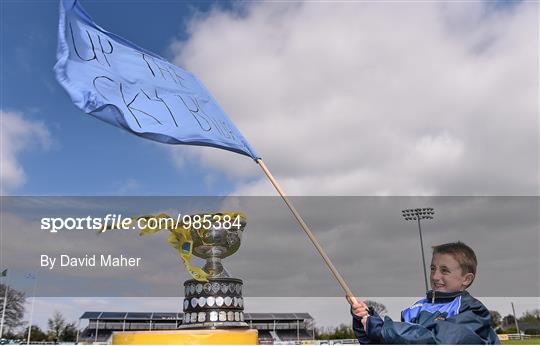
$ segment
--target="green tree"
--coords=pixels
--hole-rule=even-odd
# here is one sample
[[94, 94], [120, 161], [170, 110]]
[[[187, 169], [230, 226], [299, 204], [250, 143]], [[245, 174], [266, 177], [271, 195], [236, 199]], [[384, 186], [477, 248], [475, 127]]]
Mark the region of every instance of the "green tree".
[[353, 339], [355, 338], [354, 333], [352, 326], [343, 324], [341, 324], [337, 327], [336, 327], [332, 336], [331, 339]]
[[[47, 339], [47, 334], [42, 331], [38, 326], [34, 325], [32, 325], [30, 342], [31, 341], [35, 341], [39, 342], [48, 340]], [[17, 335], [17, 338], [26, 341], [28, 336], [28, 326]]]
[[64, 330], [63, 336], [61, 341], [70, 342], [74, 342], [76, 341], [77, 333], [77, 329], [75, 323], [68, 323], [66, 326], [66, 328]]
[[317, 340], [327, 340], [329, 335], [328, 328], [322, 327], [315, 327], [314, 333], [316, 341]]
[[315, 340], [323, 340], [344, 339], [355, 339], [354, 332], [351, 326], [345, 324], [341, 324], [337, 327], [315, 328]]
[[[17, 291], [11, 287], [8, 287], [8, 293], [6, 306], [6, 310], [4, 320], [4, 333], [8, 334], [12, 334], [15, 328], [19, 327], [23, 325], [24, 310], [24, 306], [26, 299], [24, 292]], [[3, 311], [3, 300], [5, 296], [6, 285], [0, 283], [0, 318]]]
[[515, 324], [515, 317], [513, 315], [509, 314], [503, 318], [503, 325], [506, 327], [514, 326]]
[[60, 341], [75, 341], [76, 339], [77, 330], [74, 322], [67, 323], [63, 315], [58, 311], [54, 311], [53, 316], [48, 319], [48, 330], [47, 332], [49, 340], [57, 342]]
[[498, 311], [490, 310], [491, 320], [491, 327], [494, 329], [496, 329], [501, 325], [502, 321], [502, 317]]
[[539, 309], [535, 309], [531, 311], [526, 311], [519, 319], [518, 317], [518, 322], [525, 322], [540, 323], [540, 314], [538, 310]]
[[49, 340], [54, 341], [60, 341], [62, 335], [66, 326], [66, 323], [64, 318], [60, 312], [55, 310], [52, 317], [48, 319], [47, 326], [48, 324], [48, 329], [47, 333], [49, 337]]

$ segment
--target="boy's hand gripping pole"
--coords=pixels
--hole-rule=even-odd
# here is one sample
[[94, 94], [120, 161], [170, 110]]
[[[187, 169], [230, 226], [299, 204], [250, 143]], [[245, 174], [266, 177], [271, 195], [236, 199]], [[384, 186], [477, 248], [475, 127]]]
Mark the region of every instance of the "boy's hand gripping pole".
[[257, 159], [256, 161], [269, 179], [284, 201], [298, 222], [321, 256], [333, 275], [344, 291], [348, 299], [349, 299], [354, 305], [357, 301], [343, 278], [337, 270], [321, 246], [316, 238], [300, 215], [294, 207], [266, 166], [262, 160], [263, 159]]

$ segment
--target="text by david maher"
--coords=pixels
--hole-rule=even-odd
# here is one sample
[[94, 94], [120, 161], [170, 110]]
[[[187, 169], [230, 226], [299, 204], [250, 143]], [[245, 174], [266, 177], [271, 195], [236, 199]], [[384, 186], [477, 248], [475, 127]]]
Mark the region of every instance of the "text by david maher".
[[118, 256], [106, 255], [99, 255], [95, 254], [76, 257], [77, 256], [71, 256], [64, 254], [57, 256], [50, 256], [42, 254], [40, 260], [40, 267], [46, 267], [51, 270], [57, 266], [62, 267], [80, 267], [78, 268], [87, 267], [140, 267], [142, 260], [140, 257], [129, 257], [122, 255]]

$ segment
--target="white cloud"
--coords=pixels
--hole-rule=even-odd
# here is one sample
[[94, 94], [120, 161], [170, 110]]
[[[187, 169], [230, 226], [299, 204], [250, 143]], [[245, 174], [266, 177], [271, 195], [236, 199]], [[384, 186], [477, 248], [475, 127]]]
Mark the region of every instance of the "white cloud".
[[0, 178], [1, 182], [0, 193], [3, 195], [24, 184], [26, 177], [24, 170], [20, 162], [19, 155], [25, 151], [37, 148], [46, 148], [50, 146], [51, 140], [49, 132], [43, 123], [31, 121], [26, 119], [19, 113], [0, 110], [1, 121], [0, 132]]
[[[289, 3], [247, 3], [241, 15], [217, 10], [191, 24], [189, 41], [172, 43], [176, 63], [194, 72], [203, 80], [243, 133], [274, 172], [289, 193], [305, 195], [330, 194], [354, 195], [387, 194], [485, 194], [536, 195], [538, 191], [537, 37], [529, 34], [537, 29], [536, 3], [523, 3], [499, 10], [488, 3], [327, 3], [323, 2]], [[218, 150], [196, 148], [195, 154], [204, 165], [222, 170], [241, 181], [235, 193], [274, 194], [256, 166], [244, 157]]]

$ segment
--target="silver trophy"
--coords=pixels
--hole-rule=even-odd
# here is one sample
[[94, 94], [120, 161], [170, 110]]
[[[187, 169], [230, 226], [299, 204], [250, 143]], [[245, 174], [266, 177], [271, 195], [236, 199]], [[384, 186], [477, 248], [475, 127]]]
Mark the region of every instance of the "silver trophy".
[[238, 222], [230, 227], [222, 222], [217, 223], [208, 228], [189, 228], [191, 249], [186, 245], [184, 250], [191, 250], [192, 255], [206, 261], [203, 267], [192, 266], [186, 259], [186, 255], [181, 253], [186, 268], [193, 278], [184, 282], [185, 294], [184, 305], [184, 318], [180, 329], [197, 328], [249, 328], [244, 319], [244, 303], [242, 295], [243, 280], [232, 278], [222, 263], [222, 259], [230, 256], [238, 251], [246, 224], [246, 217], [240, 213], [226, 213], [224, 214], [212, 214], [212, 219], [217, 217], [223, 222], [226, 214]]
[[[140, 235], [151, 234], [166, 229], [170, 231], [168, 242], [178, 251], [187, 271], [194, 278], [184, 282], [185, 296], [183, 304], [184, 318], [180, 329], [193, 328], [248, 328], [248, 324], [244, 322], [244, 301], [242, 295], [243, 280], [232, 278], [222, 264], [222, 260], [238, 251], [246, 224], [246, 216], [240, 212], [228, 212], [226, 213], [204, 214], [191, 215], [175, 228], [142, 229]], [[203, 267], [192, 265], [191, 260], [192, 255], [206, 261]], [[171, 218], [164, 213], [156, 216], [149, 215], [138, 218]]]

